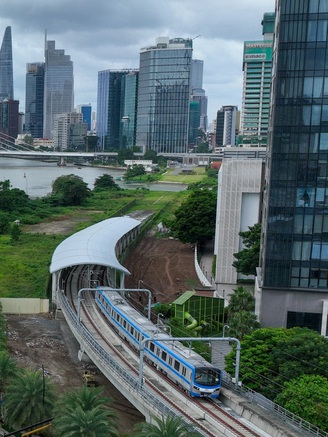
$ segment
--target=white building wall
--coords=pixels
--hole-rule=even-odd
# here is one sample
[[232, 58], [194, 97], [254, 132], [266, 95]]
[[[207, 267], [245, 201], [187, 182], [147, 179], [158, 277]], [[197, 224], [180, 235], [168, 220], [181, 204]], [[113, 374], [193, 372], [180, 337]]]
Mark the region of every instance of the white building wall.
[[224, 284], [236, 284], [238, 277], [236, 270], [232, 265], [235, 259], [233, 255], [241, 249], [241, 240], [238, 232], [247, 230], [248, 226], [252, 226], [259, 221], [260, 199], [261, 189], [262, 169], [263, 161], [260, 159], [249, 160], [235, 159], [223, 159], [222, 165], [219, 172], [218, 181], [217, 219], [216, 228], [215, 244], [216, 264], [216, 282], [218, 286], [217, 290], [220, 295], [224, 295], [223, 290], [228, 288]]

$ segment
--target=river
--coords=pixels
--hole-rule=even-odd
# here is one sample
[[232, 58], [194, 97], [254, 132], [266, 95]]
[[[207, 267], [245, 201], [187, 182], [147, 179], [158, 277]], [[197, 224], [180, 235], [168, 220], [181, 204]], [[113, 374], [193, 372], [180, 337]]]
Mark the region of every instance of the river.
[[118, 185], [123, 188], [133, 189], [142, 186], [151, 190], [166, 191], [180, 191], [184, 190], [188, 187], [183, 184], [167, 184], [163, 183], [145, 184], [132, 184], [126, 185], [123, 180], [124, 170], [119, 169], [85, 166], [79, 167], [75, 165], [71, 164], [64, 166], [58, 166], [56, 162], [45, 162], [32, 160], [9, 158], [0, 158], [0, 181], [9, 180], [13, 188], [18, 188], [25, 191], [31, 198], [43, 197], [52, 192], [52, 183], [59, 177], [65, 175], [74, 174], [79, 176], [87, 183], [89, 188], [93, 190], [95, 180], [104, 174], [110, 174]]

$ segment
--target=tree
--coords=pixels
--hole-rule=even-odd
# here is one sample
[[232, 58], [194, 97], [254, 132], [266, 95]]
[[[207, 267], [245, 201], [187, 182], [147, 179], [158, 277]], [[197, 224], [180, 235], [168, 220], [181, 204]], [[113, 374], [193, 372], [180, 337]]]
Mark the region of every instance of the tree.
[[125, 160], [134, 160], [135, 158], [135, 154], [134, 156], [133, 150], [129, 149], [120, 149], [119, 151], [118, 149], [117, 160], [118, 164], [123, 165]]
[[5, 400], [6, 419], [10, 427], [19, 428], [36, 423], [46, 419], [52, 417], [55, 395], [54, 389], [50, 381], [44, 377], [41, 371], [34, 372], [30, 370], [21, 370], [16, 373], [14, 378], [10, 380], [6, 390]]
[[124, 178], [127, 180], [131, 179], [131, 178], [144, 175], [146, 172], [144, 166], [141, 164], [134, 164], [132, 167], [128, 168], [125, 174]]
[[86, 437], [91, 437], [106, 436], [111, 437], [117, 436], [117, 428], [114, 412], [105, 405], [111, 401], [107, 398], [101, 396], [103, 388], [87, 387], [85, 384], [80, 390], [72, 390], [63, 395], [56, 405], [55, 412], [55, 418], [53, 423], [56, 433], [60, 437], [79, 437], [82, 435]]
[[1, 393], [5, 391], [5, 387], [8, 382], [15, 374], [17, 369], [16, 362], [10, 357], [8, 353], [4, 351], [0, 351], [0, 391]]
[[229, 335], [241, 339], [246, 335], [251, 334], [254, 329], [259, 329], [260, 325], [254, 312], [255, 306], [255, 299], [252, 293], [248, 290], [241, 286], [240, 286], [231, 294], [229, 303], [226, 309], [227, 313], [227, 323], [229, 327], [228, 330]]
[[115, 182], [113, 178], [110, 174], [103, 174], [102, 176], [98, 177], [95, 181], [94, 186], [95, 190], [105, 190], [112, 189], [119, 190], [120, 188]]
[[2, 235], [8, 233], [10, 229], [10, 220], [8, 214], [4, 213], [0, 213], [0, 235]]
[[175, 236], [185, 243], [196, 243], [203, 244], [214, 237], [215, 230], [217, 195], [216, 191], [205, 189], [194, 189], [187, 199], [175, 212], [175, 220], [171, 223], [171, 228]]
[[55, 200], [58, 205], [67, 206], [74, 206], [81, 205], [91, 194], [89, 189], [87, 183], [84, 182], [82, 178], [73, 174], [61, 176], [54, 181], [52, 185], [52, 196]]
[[254, 226], [248, 227], [248, 231], [241, 232], [238, 234], [242, 237], [245, 248], [239, 252], [234, 254], [236, 261], [233, 262], [233, 266], [235, 267], [237, 271], [247, 276], [250, 275], [256, 275], [256, 269], [259, 264], [260, 245], [261, 233], [261, 224], [255, 224]]
[[200, 437], [200, 434], [195, 430], [194, 426], [185, 422], [181, 417], [173, 416], [169, 416], [166, 418], [160, 418], [154, 417], [154, 423], [140, 423], [135, 426], [135, 432], [134, 437]]
[[328, 417], [327, 413], [328, 407], [328, 382], [327, 378], [317, 375], [304, 375], [293, 379], [285, 384], [283, 391], [276, 397], [275, 402], [298, 416], [323, 430], [323, 431], [328, 432]]
[[22, 232], [18, 224], [14, 223], [11, 228], [11, 242], [17, 242], [19, 239], [22, 233]]
[[[326, 340], [320, 335], [314, 331], [304, 328], [296, 327], [291, 329], [279, 328], [263, 328], [255, 330], [249, 335], [245, 335], [241, 342], [241, 346], [242, 352], [240, 364], [240, 377], [244, 384], [272, 400], [282, 391], [285, 383], [290, 380], [305, 374], [310, 374], [326, 376], [326, 363], [328, 360], [328, 346]], [[226, 369], [228, 373], [234, 372], [234, 354], [229, 354], [226, 359]]]
[[4, 181], [0, 182], [0, 210], [8, 212], [17, 212], [21, 211], [28, 206], [29, 202], [29, 198], [27, 194], [22, 190], [15, 188], [11, 188], [9, 179]]

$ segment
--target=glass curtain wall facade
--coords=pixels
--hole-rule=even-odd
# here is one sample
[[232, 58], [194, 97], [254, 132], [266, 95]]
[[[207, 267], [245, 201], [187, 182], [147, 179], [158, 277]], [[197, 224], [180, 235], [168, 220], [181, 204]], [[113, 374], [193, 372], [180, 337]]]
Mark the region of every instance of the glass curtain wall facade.
[[132, 148], [136, 143], [136, 125], [137, 117], [136, 119], [137, 109], [137, 98], [139, 71], [130, 71], [124, 76], [123, 81], [123, 85], [122, 89], [123, 93], [122, 99], [123, 101], [123, 105], [121, 119], [121, 126], [120, 141], [121, 147], [126, 148]]
[[137, 133], [137, 145], [145, 150], [154, 150], [158, 152], [170, 153], [187, 152], [188, 138], [191, 77], [192, 45], [192, 40], [177, 38], [173, 39], [165, 38], [158, 38], [156, 46], [152, 46], [141, 49], [140, 58], [138, 104]]
[[106, 70], [98, 72], [97, 120], [97, 135], [99, 139], [98, 147], [102, 150], [117, 149], [132, 147], [135, 143], [135, 130], [137, 90], [138, 82], [138, 73], [134, 70]]
[[12, 100], [14, 99], [13, 74], [12, 44], [11, 26], [6, 27], [0, 51], [0, 101], [5, 99]]
[[327, 291], [328, 283], [328, 40], [328, 0], [294, 0], [284, 1], [278, 0], [276, 6], [277, 16], [272, 97], [272, 109], [269, 139], [269, 156], [267, 164], [266, 200], [264, 204], [264, 224], [262, 258], [262, 275], [263, 287], [312, 291]]
[[24, 132], [33, 136], [33, 138], [43, 138], [43, 115], [44, 93], [44, 63], [27, 63], [26, 84], [25, 113], [25, 125]]
[[54, 120], [55, 116], [64, 113], [71, 113], [74, 108], [74, 88], [73, 65], [69, 55], [65, 55], [65, 50], [55, 48], [55, 41], [46, 41], [45, 52], [45, 77], [44, 100], [44, 125], [43, 138], [52, 138], [53, 132]]

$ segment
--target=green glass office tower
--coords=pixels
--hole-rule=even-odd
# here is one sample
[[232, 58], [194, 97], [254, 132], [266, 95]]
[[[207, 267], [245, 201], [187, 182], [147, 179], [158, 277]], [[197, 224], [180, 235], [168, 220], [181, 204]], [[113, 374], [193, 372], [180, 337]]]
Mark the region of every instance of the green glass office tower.
[[238, 142], [246, 146], [259, 147], [264, 147], [267, 143], [267, 138], [270, 96], [272, 61], [273, 32], [274, 26], [274, 13], [265, 13], [262, 21], [263, 31], [263, 41], [247, 41], [244, 43], [243, 66], [243, 89], [242, 104], [241, 133]]
[[276, 25], [272, 91], [272, 102], [268, 142], [269, 154], [267, 164], [265, 191], [262, 256], [262, 320], [266, 325], [307, 326], [317, 330], [326, 335], [327, 329], [328, 275], [328, 37], [328, 0], [278, 0], [276, 4], [277, 21]]
[[190, 87], [192, 51], [192, 39], [172, 38], [162, 37], [157, 39], [156, 45], [142, 48], [140, 54], [137, 131], [137, 146], [142, 147], [144, 151], [152, 149], [158, 152], [170, 153], [179, 152], [187, 152], [190, 102]]

